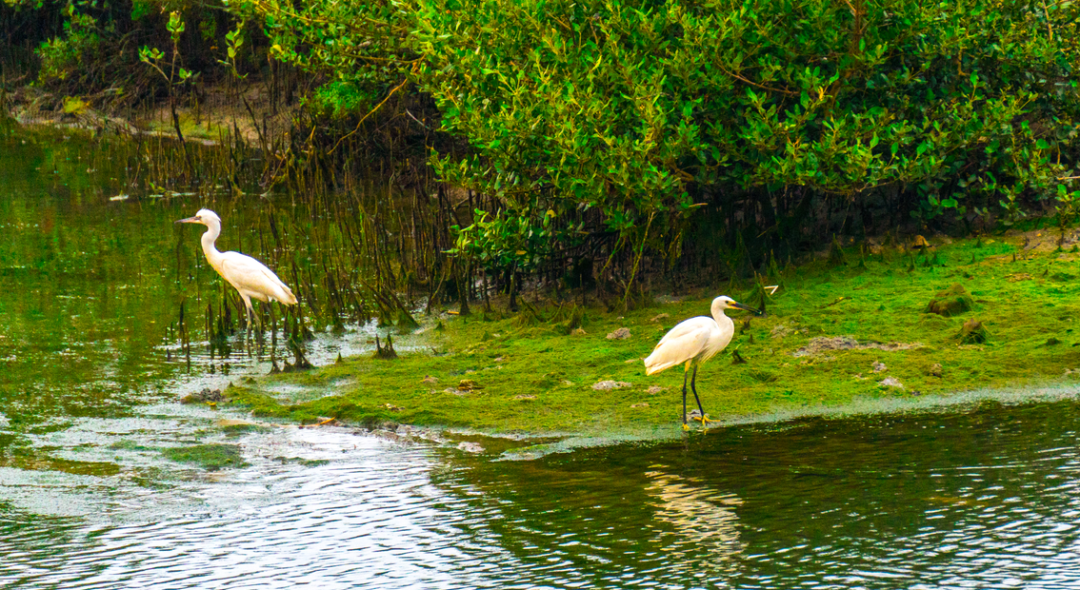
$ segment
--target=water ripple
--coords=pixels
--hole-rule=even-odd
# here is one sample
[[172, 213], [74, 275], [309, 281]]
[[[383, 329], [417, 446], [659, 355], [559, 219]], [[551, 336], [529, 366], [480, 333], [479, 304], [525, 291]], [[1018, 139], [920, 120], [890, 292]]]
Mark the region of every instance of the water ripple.
[[[495, 462], [431, 444], [405, 444], [337, 429], [276, 428], [236, 438], [250, 467], [213, 474], [176, 466], [170, 471], [150, 454], [125, 456], [122, 474], [96, 475], [0, 468], [0, 584], [5, 588], [497, 588], [973, 588], [1064, 588], [1080, 586], [1080, 482], [1075, 442], [1080, 419], [1074, 403], [993, 408], [970, 414], [936, 414], [902, 419], [810, 420], [788, 430], [749, 426], [728, 428], [679, 444], [627, 445], [548, 457], [532, 462]], [[95, 456], [94, 443], [103, 431], [149, 445], [189, 435], [184, 420], [149, 415], [111, 420], [86, 419], [36, 441], [61, 455]], [[164, 468], [167, 476], [150, 486], [129, 473]], [[322, 463], [281, 462], [280, 456]], [[1059, 429], [1043, 428], [1051, 415]]]

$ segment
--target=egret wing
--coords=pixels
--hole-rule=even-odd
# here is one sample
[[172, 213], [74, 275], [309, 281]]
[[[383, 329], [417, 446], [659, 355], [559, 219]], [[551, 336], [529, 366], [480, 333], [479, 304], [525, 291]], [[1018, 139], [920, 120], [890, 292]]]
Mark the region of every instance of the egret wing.
[[267, 267], [253, 258], [236, 252], [227, 252], [222, 255], [221, 272], [222, 276], [240, 292], [261, 301], [275, 300], [287, 304], [295, 304], [296, 300], [290, 289]]
[[715, 320], [705, 317], [696, 317], [684, 321], [672, 328], [660, 341], [656, 346], [650, 356], [645, 359], [646, 374], [652, 374], [683, 363], [696, 357], [703, 351], [711, 334], [716, 330]]

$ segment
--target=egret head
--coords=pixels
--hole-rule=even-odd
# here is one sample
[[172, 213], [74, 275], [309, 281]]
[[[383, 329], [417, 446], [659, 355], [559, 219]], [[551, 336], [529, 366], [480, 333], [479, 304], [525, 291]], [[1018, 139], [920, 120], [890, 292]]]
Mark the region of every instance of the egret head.
[[174, 223], [194, 223], [206, 225], [207, 227], [211, 227], [213, 225], [220, 227], [221, 221], [216, 213], [208, 209], [200, 209], [195, 216], [189, 218], [178, 220]]
[[756, 315], [763, 315], [760, 311], [746, 305], [739, 303], [727, 296], [719, 296], [713, 300], [712, 307], [714, 314], [718, 311], [721, 312], [726, 309], [740, 309], [751, 312]]

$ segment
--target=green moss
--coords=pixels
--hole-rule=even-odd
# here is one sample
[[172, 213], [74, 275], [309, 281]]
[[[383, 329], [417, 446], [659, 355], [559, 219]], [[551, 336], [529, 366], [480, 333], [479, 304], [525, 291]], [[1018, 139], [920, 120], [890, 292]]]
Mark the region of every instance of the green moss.
[[163, 450], [163, 455], [172, 460], [177, 462], [195, 464], [209, 471], [215, 471], [225, 468], [239, 468], [249, 465], [241, 458], [239, 445], [219, 444], [204, 444], [191, 446], [167, 448]]
[[961, 284], [957, 283], [947, 289], [937, 293], [929, 303], [925, 311], [928, 313], [932, 313], [948, 317], [959, 315], [973, 309], [974, 305], [974, 301], [971, 296]]
[[[1080, 303], [1053, 277], [1071, 271], [1079, 257], [1058, 253], [1019, 253], [1018, 242], [996, 239], [938, 245], [936, 264], [907, 271], [908, 261], [895, 249], [857, 265], [835, 266], [824, 257], [766, 279], [783, 287], [767, 299], [769, 315], [742, 327], [745, 314], [735, 311], [736, 333], [727, 350], [700, 368], [696, 384], [706, 410], [714, 418], [731, 418], [782, 411], [847, 404], [857, 399], [937, 394], [1058, 379], [1070, 368], [1080, 367], [1080, 347], [1047, 344], [1053, 339], [1072, 344], [1070, 321], [1080, 313]], [[355, 357], [305, 374], [266, 377], [255, 384], [228, 387], [225, 397], [257, 414], [311, 423], [325, 417], [366, 424], [387, 422], [467, 427], [491, 432], [566, 433], [611, 433], [680, 427], [682, 372], [677, 369], [645, 377], [642, 360], [666, 331], [685, 318], [709, 313], [710, 300], [721, 293], [711, 289], [684, 300], [621, 313], [595, 307], [558, 314], [556, 305], [535, 307], [545, 322], [519, 322], [515, 316], [493, 312], [485, 320], [458, 318], [443, 321], [444, 331], [429, 330], [424, 336], [440, 356], [410, 353], [390, 362]], [[981, 326], [991, 337], [982, 343], [962, 345], [957, 338], [964, 321], [926, 312], [927, 302], [960, 281], [978, 309]], [[815, 338], [852, 337], [856, 346], [799, 353]], [[269, 391], [279, 382], [303, 386], [318, 394], [287, 398]], [[597, 392], [591, 385], [603, 380], [626, 382], [630, 387]], [[619, 328], [630, 329], [631, 338], [609, 341], [605, 335]], [[905, 388], [877, 386], [889, 376], [899, 380]], [[481, 384], [482, 388], [461, 390], [463, 378]], [[736, 348], [746, 364], [734, 364], [730, 351]], [[725, 293], [742, 299], [755, 293], [750, 291]], [[573, 322], [585, 329], [565, 333]], [[888, 368], [875, 373], [876, 362]]]

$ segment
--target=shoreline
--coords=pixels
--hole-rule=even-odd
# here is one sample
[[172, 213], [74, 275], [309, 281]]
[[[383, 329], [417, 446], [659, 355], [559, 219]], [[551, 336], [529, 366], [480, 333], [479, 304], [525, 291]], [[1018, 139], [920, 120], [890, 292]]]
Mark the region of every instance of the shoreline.
[[[877, 245], [844, 251], [845, 264], [820, 258], [765, 279], [782, 287], [765, 301], [769, 315], [760, 319], [732, 313], [737, 333], [726, 350], [700, 368], [698, 390], [715, 427], [849, 413], [851, 408], [894, 407], [901, 411], [1010, 397], [1009, 391], [1065, 391], [1074, 380], [1080, 388], [1080, 333], [1073, 330], [1079, 306], [1070, 285], [1078, 273], [1075, 235], [1059, 250], [1057, 230], [1036, 230], [1004, 236], [929, 240], [929, 246]], [[433, 353], [403, 355], [392, 361], [355, 357], [303, 373], [268, 376], [229, 386], [223, 393], [232, 406], [248, 408], [254, 415], [311, 424], [327, 418], [358, 425], [402, 424], [495, 436], [552, 437], [577, 448], [595, 438], [616, 442], [680, 437], [681, 377], [676, 369], [645, 378], [642, 361], [662, 334], [684, 318], [708, 313], [708, 300], [723, 293], [756, 307], [760, 289], [748, 284], [726, 289], [696, 293], [621, 314], [548, 301], [536, 304], [535, 311], [510, 315], [496, 310], [452, 319], [444, 313], [429, 319], [417, 335]], [[950, 315], [927, 312], [928, 302], [961, 284], [973, 308]], [[965, 323], [981, 325], [986, 342], [964, 341]], [[733, 349], [744, 363], [734, 363]]]

